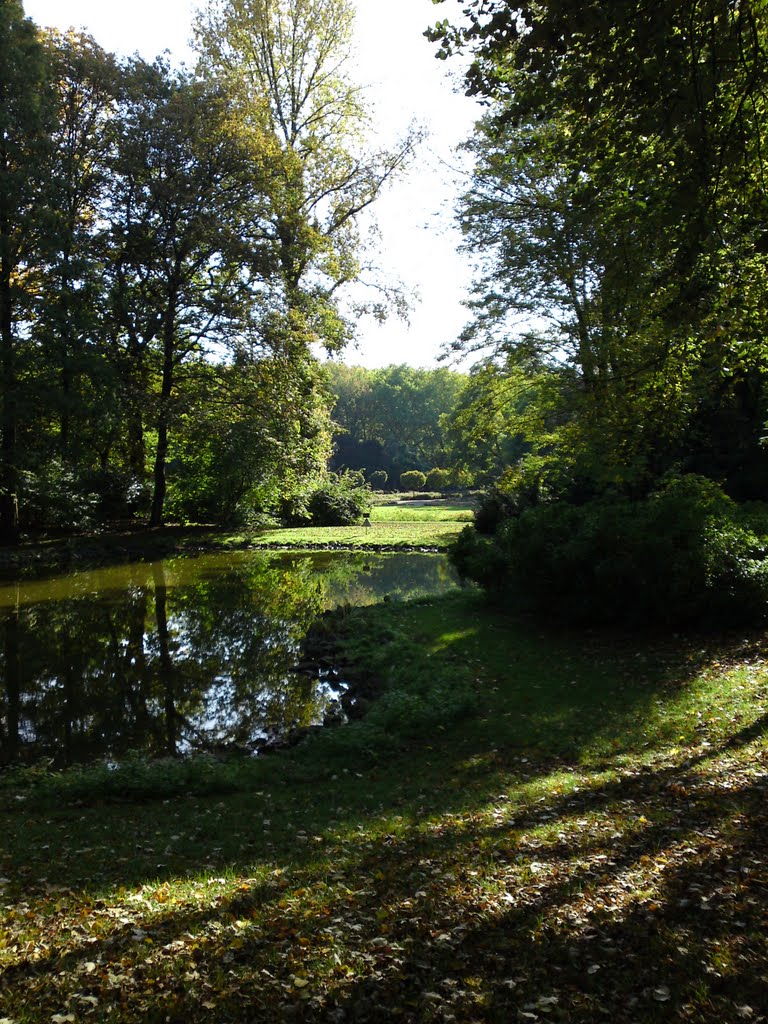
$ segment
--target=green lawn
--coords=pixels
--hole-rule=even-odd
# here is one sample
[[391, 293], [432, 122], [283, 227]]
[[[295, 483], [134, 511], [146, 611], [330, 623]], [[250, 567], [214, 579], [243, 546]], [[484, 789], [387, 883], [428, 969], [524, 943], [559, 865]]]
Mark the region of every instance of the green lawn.
[[452, 523], [457, 522], [465, 524], [473, 521], [473, 507], [467, 502], [451, 502], [447, 501], [434, 505], [420, 505], [416, 503], [403, 503], [395, 505], [374, 505], [371, 514], [371, 523], [416, 522], [443, 523], [448, 522]]
[[333, 544], [357, 548], [370, 546], [427, 547], [445, 549], [452, 543], [467, 523], [472, 521], [472, 507], [467, 503], [444, 503], [432, 506], [413, 506], [409, 504], [373, 506], [370, 518], [371, 526], [289, 528], [278, 528], [260, 531], [252, 539], [258, 543], [274, 546], [294, 545], [311, 546]]
[[321, 734], [303, 747], [254, 761], [177, 763], [1, 779], [2, 827], [0, 957], [0, 1020], [125, 1022], [424, 1021], [462, 1022], [732, 1022], [761, 1019], [766, 1005], [768, 842], [766, 812], [768, 673], [761, 638], [728, 641], [558, 631], [491, 611], [476, 594], [343, 612], [327, 628], [342, 631], [344, 648], [360, 678], [379, 681], [383, 694], [362, 720]]

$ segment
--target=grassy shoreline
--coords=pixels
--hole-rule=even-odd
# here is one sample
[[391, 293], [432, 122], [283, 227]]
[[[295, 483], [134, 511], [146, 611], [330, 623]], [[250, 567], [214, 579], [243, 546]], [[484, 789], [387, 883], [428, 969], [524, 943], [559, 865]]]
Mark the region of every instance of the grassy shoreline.
[[15, 548], [0, 548], [0, 579], [7, 580], [131, 560], [148, 561], [187, 553], [249, 549], [260, 550], [300, 550], [323, 549], [385, 551], [445, 551], [471, 518], [470, 504], [446, 503], [434, 507], [374, 506], [371, 526], [288, 528], [273, 527], [249, 531], [236, 531], [208, 526], [168, 526], [156, 528], [142, 527], [94, 534], [27, 540]]
[[3, 779], [0, 954], [0, 1012], [18, 1024], [73, 1018], [78, 1021], [425, 1021], [712, 1022], [761, 1021], [766, 1001], [768, 858], [766, 725], [768, 680], [762, 637], [712, 639], [566, 632], [503, 616], [471, 593], [427, 601], [357, 610], [328, 617], [327, 629], [357, 673], [376, 682], [382, 692], [361, 721], [317, 735], [296, 749], [253, 761], [131, 767], [120, 781], [83, 772], [79, 781]]

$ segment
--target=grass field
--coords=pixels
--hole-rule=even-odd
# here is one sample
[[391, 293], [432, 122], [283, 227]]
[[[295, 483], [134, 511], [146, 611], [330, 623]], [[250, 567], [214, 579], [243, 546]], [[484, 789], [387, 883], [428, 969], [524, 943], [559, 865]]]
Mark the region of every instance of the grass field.
[[327, 732], [294, 750], [253, 761], [174, 763], [0, 779], [3, 845], [0, 863], [0, 1020], [16, 1022], [228, 1022], [323, 1021], [560, 1022], [636, 1024], [762, 1021], [768, 1004], [768, 831], [766, 817], [768, 672], [762, 637], [715, 640], [560, 632], [490, 611], [476, 594], [460, 594], [444, 599], [341, 613], [332, 624], [362, 676], [380, 681], [384, 693], [361, 721]]
[[454, 502], [446, 501], [435, 505], [420, 505], [416, 503], [403, 502], [399, 504], [389, 505], [374, 505], [371, 514], [371, 523], [389, 523], [396, 522], [411, 523], [424, 522], [435, 523], [458, 522], [464, 524], [472, 522], [473, 516], [472, 506], [466, 502]]
[[467, 523], [472, 522], [472, 509], [470, 503], [446, 502], [427, 506], [404, 503], [396, 505], [373, 505], [370, 518], [370, 529], [362, 526], [339, 527], [277, 528], [254, 533], [253, 541], [278, 547], [288, 544], [307, 546], [333, 544], [356, 548], [372, 546], [423, 547], [445, 549], [452, 543]]

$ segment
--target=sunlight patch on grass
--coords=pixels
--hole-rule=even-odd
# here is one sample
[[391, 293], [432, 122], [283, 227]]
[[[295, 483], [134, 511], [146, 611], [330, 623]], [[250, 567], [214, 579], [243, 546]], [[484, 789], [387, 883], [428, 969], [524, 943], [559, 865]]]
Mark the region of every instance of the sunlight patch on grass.
[[372, 524], [381, 523], [404, 522], [412, 523], [417, 522], [458, 522], [464, 524], [472, 522], [474, 517], [473, 511], [470, 505], [460, 506], [453, 505], [419, 506], [411, 507], [407, 505], [374, 505], [371, 512], [371, 520]]
[[277, 547], [294, 545], [313, 546], [335, 545], [359, 548], [383, 546], [404, 547], [424, 547], [445, 549], [456, 539], [464, 524], [456, 521], [425, 521], [403, 522], [394, 521], [373, 524], [370, 529], [359, 526], [337, 527], [277, 528], [256, 532], [252, 537], [255, 542]]

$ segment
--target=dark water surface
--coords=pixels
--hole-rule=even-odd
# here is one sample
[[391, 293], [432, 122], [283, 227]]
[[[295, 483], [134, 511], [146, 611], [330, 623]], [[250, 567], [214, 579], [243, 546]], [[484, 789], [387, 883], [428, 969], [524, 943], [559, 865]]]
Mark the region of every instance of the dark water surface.
[[118, 761], [133, 751], [152, 756], [235, 749], [254, 751], [262, 740], [280, 738], [296, 728], [321, 723], [336, 702], [340, 683], [331, 676], [317, 679], [295, 670], [307, 629], [320, 613], [339, 604], [369, 604], [390, 597], [405, 598], [441, 593], [458, 586], [445, 556], [413, 553], [377, 554], [338, 552], [269, 553], [239, 552], [188, 557], [76, 573], [43, 581], [0, 585], [0, 765], [50, 759], [57, 767], [98, 760]]

